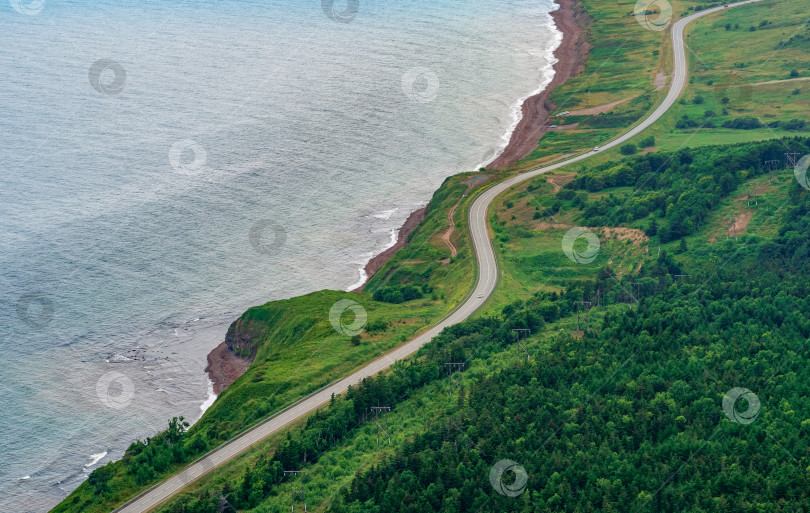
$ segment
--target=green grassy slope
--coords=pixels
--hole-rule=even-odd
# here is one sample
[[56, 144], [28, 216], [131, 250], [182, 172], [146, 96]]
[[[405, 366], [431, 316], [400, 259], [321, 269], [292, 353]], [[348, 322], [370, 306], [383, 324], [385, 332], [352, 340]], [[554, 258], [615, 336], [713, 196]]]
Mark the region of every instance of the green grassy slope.
[[[759, 164], [784, 143], [810, 154], [810, 139], [731, 147], [712, 147], [661, 156], [634, 157], [589, 171], [561, 188], [534, 186], [535, 200], [542, 205], [555, 201], [561, 191], [586, 192], [580, 203], [565, 198], [555, 215], [560, 224], [603, 216], [604, 226], [643, 231], [652, 220], [639, 209], [647, 206], [660, 229], [643, 243], [614, 241], [603, 235], [597, 258], [586, 264], [569, 259], [562, 247], [563, 232], [528, 227], [526, 235], [503, 241], [501, 259], [535, 290], [484, 318], [472, 319], [444, 332], [411, 360], [364, 384], [305, 422], [203, 480], [160, 510], [164, 513], [196, 513], [223, 506], [239, 511], [278, 512], [290, 510], [290, 482], [279, 470], [302, 467], [309, 511], [585, 511], [589, 510], [650, 511], [800, 511], [807, 498], [808, 447], [802, 436], [806, 422], [806, 340], [810, 333], [806, 258], [810, 241], [803, 226], [810, 211], [810, 193], [798, 185], [790, 169], [771, 174]], [[721, 398], [737, 385], [760, 393], [764, 412], [751, 427], [727, 419]], [[502, 458], [517, 461], [528, 470], [527, 490], [516, 499], [497, 494], [488, 478], [493, 465]], [[750, 190], [756, 190], [754, 215], [737, 237], [717, 238], [718, 220]], [[377, 425], [367, 417], [369, 405], [393, 406], [383, 425], [391, 432], [393, 443], [377, 445]], [[506, 231], [537, 220], [519, 220], [518, 201], [498, 209]], [[600, 303], [589, 312], [590, 332], [577, 332], [577, 300], [596, 301]], [[527, 349], [533, 361], [519, 363], [512, 328], [528, 328]], [[441, 367], [449, 360], [467, 364], [454, 388]], [[648, 184], [647, 168], [660, 160], [655, 184]], [[610, 198], [618, 200], [605, 214], [593, 208]], [[666, 209], [657, 209], [659, 191], [664, 192]], [[684, 230], [683, 237], [672, 238], [677, 225]], [[703, 219], [699, 226], [684, 222], [693, 218]]]
[[[473, 284], [475, 269], [465, 227], [468, 203], [490, 176], [471, 173], [448, 178], [430, 202], [427, 218], [410, 234], [409, 243], [377, 273], [362, 293], [320, 291], [251, 308], [237, 320], [231, 331], [238, 327], [239, 342], [236, 346], [240, 353], [254, 358], [249, 370], [222, 393], [199, 421], [184, 434], [182, 445], [169, 441], [163, 434], [132, 446], [121, 461], [112, 463], [97, 473], [93, 480], [82, 484], [53, 511], [90, 513], [107, 511], [175, 472], [201, 455], [301, 398], [350, 373], [409, 339], [444, 316], [468, 294]], [[357, 338], [336, 329], [330, 314], [332, 307], [341, 300], [359, 304], [367, 318]], [[407, 285], [416, 288], [423, 297], [398, 304], [374, 300], [374, 293], [383, 289], [400, 290]], [[450, 259], [450, 250], [441, 236], [449, 228], [448, 213], [453, 207], [456, 227], [450, 240], [459, 253]], [[347, 309], [340, 314], [338, 324], [351, 328], [355, 320], [355, 310]], [[100, 493], [91, 483], [101, 479], [104, 493]]]

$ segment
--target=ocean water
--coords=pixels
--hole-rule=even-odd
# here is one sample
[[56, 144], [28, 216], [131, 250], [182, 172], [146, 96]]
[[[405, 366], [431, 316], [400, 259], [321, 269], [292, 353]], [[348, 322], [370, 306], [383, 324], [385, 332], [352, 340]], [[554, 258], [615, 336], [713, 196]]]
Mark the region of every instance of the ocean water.
[[121, 0], [115, 1], [13, 0], [0, 5], [0, 269], [0, 497], [0, 511], [47, 511], [99, 466], [122, 455], [128, 443], [161, 430], [173, 414], [195, 421], [214, 398], [204, 370], [206, 354], [223, 340], [228, 324], [249, 306], [325, 288], [350, 289], [362, 280], [365, 261], [391, 244], [393, 235], [410, 212], [426, 203], [445, 177], [486, 164], [504, 146], [517, 119], [519, 102], [551, 80], [552, 52], [561, 38], [549, 14], [556, 6], [549, 0], [352, 0], [196, 1]]

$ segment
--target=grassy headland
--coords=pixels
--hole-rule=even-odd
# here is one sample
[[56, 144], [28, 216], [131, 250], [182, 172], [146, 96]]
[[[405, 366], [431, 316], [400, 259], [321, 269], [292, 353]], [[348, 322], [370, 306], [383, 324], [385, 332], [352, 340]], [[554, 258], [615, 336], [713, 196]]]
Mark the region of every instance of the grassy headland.
[[[275, 301], [249, 309], [231, 326], [228, 337], [234, 351], [253, 360], [248, 370], [222, 393], [200, 420], [185, 433], [159, 435], [131, 446], [123, 458], [96, 471], [91, 479], [81, 485], [53, 511], [90, 513], [109, 511], [145, 489], [173, 474], [198, 457], [303, 397], [348, 374], [384, 354], [445, 316], [470, 292], [475, 277], [475, 266], [466, 229], [467, 208], [471, 199], [492, 175], [475, 174], [473, 179], [467, 175], [457, 175], [447, 179], [431, 200], [426, 218], [409, 236], [409, 244], [395, 255], [369, 282], [360, 293], [321, 291], [285, 300]], [[367, 318], [359, 333], [354, 333], [355, 311], [350, 308], [338, 313], [338, 319], [330, 318], [331, 308], [342, 299], [361, 306]], [[451, 232], [448, 216], [452, 210], [455, 227]], [[350, 329], [335, 329], [334, 322]]]

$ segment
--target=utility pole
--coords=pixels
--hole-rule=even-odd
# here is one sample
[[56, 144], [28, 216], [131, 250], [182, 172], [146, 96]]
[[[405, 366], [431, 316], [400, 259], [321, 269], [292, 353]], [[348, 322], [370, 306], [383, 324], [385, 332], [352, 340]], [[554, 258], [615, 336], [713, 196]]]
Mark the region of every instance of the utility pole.
[[[291, 510], [294, 513], [295, 511], [295, 507], [296, 499], [300, 498], [300, 500], [303, 504], [305, 513], [307, 509], [304, 493], [304, 484], [302, 478], [300, 489], [295, 486], [294, 480], [291, 480], [292, 499]], [[290, 474], [295, 477], [299, 474], [307, 474], [307, 471], [296, 470], [294, 471], [284, 471], [284, 474]]]
[[[530, 355], [528, 351], [527, 346], [525, 339], [530, 331], [529, 329], [511, 329], [516, 335], [518, 362], [520, 362], [522, 350], [525, 354], [528, 363], [530, 360]], [[521, 343], [521, 339], [525, 340]]]
[[455, 372], [461, 372], [466, 364], [462, 362], [449, 362], [444, 364], [447, 369], [450, 381], [449, 395], [452, 400], [453, 388], [458, 388], [460, 394], [461, 390], [461, 383], [453, 377]]
[[786, 158], [785, 165], [786, 163], [786, 168], [791, 169], [795, 169], [798, 163], [798, 158], [800, 154], [796, 152], [789, 152], [785, 154]]
[[587, 306], [589, 307], [586, 311], [586, 331], [590, 330], [589, 329], [589, 313], [590, 307], [593, 303], [588, 301], [575, 301], [575, 304], [581, 305], [577, 312], [578, 316], [577, 317], [577, 332], [581, 332], [580, 325], [580, 315], [582, 307]]
[[377, 433], [377, 443], [379, 446], [380, 440], [380, 432], [384, 433], [388, 440], [390, 446], [391, 442], [390, 435], [387, 429], [381, 424], [380, 419], [380, 413], [390, 411], [391, 407], [383, 406], [379, 406], [377, 407], [371, 407], [370, 409], [375, 412], [375, 422], [378, 428]]
[[636, 289], [636, 294], [635, 298], [637, 303], [640, 297], [640, 290], [641, 288], [644, 284], [641, 282], [630, 282], [630, 285], [634, 286]]
[[[780, 161], [778, 160], [768, 160], [764, 162], [768, 169], [769, 179], [769, 183], [773, 183], [772, 182], [775, 172], [778, 168]], [[776, 178], [778, 184], [778, 174]]]

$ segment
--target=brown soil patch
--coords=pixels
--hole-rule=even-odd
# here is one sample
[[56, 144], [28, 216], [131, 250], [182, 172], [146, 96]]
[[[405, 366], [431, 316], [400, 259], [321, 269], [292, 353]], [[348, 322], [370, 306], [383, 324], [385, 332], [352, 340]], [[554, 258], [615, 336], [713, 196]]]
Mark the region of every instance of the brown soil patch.
[[733, 237], [737, 237], [741, 235], [745, 234], [748, 225], [754, 214], [754, 210], [745, 210], [737, 216], [735, 222], [729, 227], [728, 234]]
[[404, 261], [400, 263], [404, 265], [413, 264], [421, 264], [426, 263], [426, 260], [407, 260], [409, 261]]
[[444, 242], [450, 250], [451, 254], [451, 258], [457, 256], [457, 250], [451, 240], [454, 233], [455, 228], [454, 213], [459, 203], [457, 202], [448, 212], [448, 218], [449, 226], [447, 230], [442, 233], [441, 237]]
[[653, 83], [656, 91], [663, 89], [667, 86], [667, 81], [669, 77], [668, 75], [664, 75], [663, 73], [659, 72], [656, 76]]
[[457, 250], [452, 241], [455, 229], [454, 212], [455, 214], [456, 209], [472, 188], [483, 184], [489, 180], [494, 175], [475, 175], [461, 183], [467, 185], [467, 189], [465, 191], [453, 207], [448, 212], [448, 219], [449, 227], [441, 236], [441, 238], [451, 251], [451, 257], [457, 257]]
[[422, 321], [422, 319], [420, 318], [408, 318], [406, 319], [402, 319], [398, 321], [394, 322], [397, 324], [404, 325], [410, 325], [415, 324]]
[[541, 222], [534, 224], [533, 229], [538, 230], [563, 229], [566, 228], [570, 228], [573, 226], [569, 224], [560, 223]]
[[583, 109], [571, 112], [567, 115], [593, 115], [600, 114], [608, 112], [617, 106], [631, 99], [632, 98], [627, 98], [595, 107]]
[[810, 77], [799, 77], [801, 78], [785, 79], [786, 80], [767, 81], [749, 84], [752, 86], [757, 86], [788, 83], [803, 81], [807, 81], [810, 80]]
[[472, 176], [463, 182], [462, 183], [463, 185], [467, 185], [467, 193], [472, 188], [483, 184], [493, 177], [495, 175], [483, 174], [477, 174]]
[[643, 155], [645, 155], [649, 153], [657, 151], [657, 147], [650, 147], [643, 149], [640, 154]]
[[572, 173], [570, 174], [552, 175], [547, 177], [546, 179], [548, 183], [552, 184], [553, 188], [553, 192], [557, 192], [564, 186], [574, 180], [575, 174]]
[[[587, 229], [599, 234], [600, 239], [615, 239], [620, 241], [625, 240], [629, 240], [636, 245], [649, 241], [649, 238], [642, 230], [623, 227], [587, 227]], [[532, 229], [537, 230], [566, 229], [574, 225], [563, 223], [557, 223], [542, 221], [532, 224]]]
[[579, 123], [571, 123], [573, 124], [559, 125], [554, 128], [550, 127], [549, 128], [550, 131], [555, 131], [572, 130], [577, 128], [578, 124]]
[[639, 245], [643, 242], [647, 242], [649, 238], [644, 232], [638, 229], [634, 229], [623, 227], [602, 227], [600, 228], [589, 228], [594, 231], [597, 231], [606, 238], [614, 238], [618, 240], [630, 240], [634, 245]]

